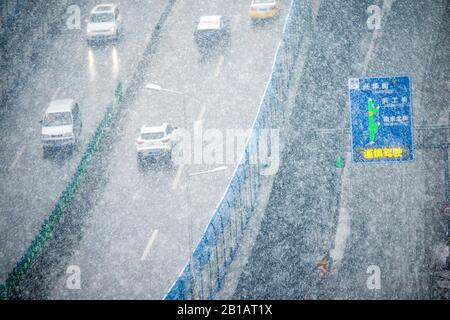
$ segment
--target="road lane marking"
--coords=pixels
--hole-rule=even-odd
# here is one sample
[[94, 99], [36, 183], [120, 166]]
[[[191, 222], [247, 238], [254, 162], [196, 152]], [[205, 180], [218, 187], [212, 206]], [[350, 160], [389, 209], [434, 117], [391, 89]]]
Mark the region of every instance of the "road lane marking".
[[214, 73], [214, 77], [218, 77], [220, 74], [221, 73], [224, 61], [224, 57], [222, 54], [219, 58], [219, 60], [218, 65], [217, 65]]
[[[335, 237], [334, 246], [332, 250], [330, 251], [330, 255], [335, 266], [334, 269], [338, 270], [343, 257], [346, 245], [347, 240], [350, 234], [351, 219], [350, 218], [347, 201], [349, 201], [350, 193], [350, 187], [349, 185], [350, 179], [348, 178], [348, 167], [351, 161], [351, 153], [347, 151], [345, 158], [345, 165], [343, 169], [342, 175], [342, 183], [341, 187], [339, 213], [338, 222]], [[345, 180], [344, 177], [347, 177]]]
[[55, 92], [52, 97], [52, 101], [56, 99], [58, 95], [61, 90], [61, 87], [59, 87]]
[[198, 117], [196, 122], [200, 122], [200, 124], [203, 120], [204, 114], [206, 110], [206, 106], [204, 105], [203, 105]]
[[25, 151], [26, 145], [24, 144], [19, 148], [13, 161], [9, 167], [8, 170], [11, 171], [14, 169], [23, 153]]
[[181, 177], [181, 175], [184, 169], [184, 164], [180, 164], [178, 167], [175, 178], [172, 185], [172, 190], [174, 190], [178, 187]]
[[319, 11], [320, 5], [320, 0], [312, 0], [311, 6], [312, 6], [313, 19], [313, 23], [316, 24], [316, 19]]
[[146, 259], [150, 252], [150, 250], [152, 246], [155, 241], [158, 234], [158, 229], [154, 230], [151, 236], [143, 253], [141, 257], [141, 261], [143, 261]]
[[234, 18], [232, 26], [231, 31], [235, 31], [237, 29], [238, 23], [239, 23], [241, 18], [241, 14], [237, 14]]

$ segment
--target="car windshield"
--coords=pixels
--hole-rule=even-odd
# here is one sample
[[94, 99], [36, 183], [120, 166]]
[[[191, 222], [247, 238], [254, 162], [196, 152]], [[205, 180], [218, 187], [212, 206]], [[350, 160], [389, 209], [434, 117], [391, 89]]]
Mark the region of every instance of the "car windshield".
[[219, 30], [198, 30], [196, 33], [196, 37], [197, 41], [210, 41], [219, 40], [221, 36], [221, 31]]
[[43, 126], [50, 127], [57, 126], [70, 125], [72, 124], [72, 120], [71, 113], [69, 112], [62, 112], [60, 113], [52, 113], [46, 114], [46, 115], [43, 121]]
[[160, 139], [164, 137], [164, 132], [152, 132], [150, 133], [142, 133], [141, 135], [141, 139], [146, 140], [151, 140]]
[[90, 18], [90, 22], [97, 23], [108, 22], [112, 22], [114, 19], [114, 15], [111, 13], [99, 13], [95, 14], [92, 14]]

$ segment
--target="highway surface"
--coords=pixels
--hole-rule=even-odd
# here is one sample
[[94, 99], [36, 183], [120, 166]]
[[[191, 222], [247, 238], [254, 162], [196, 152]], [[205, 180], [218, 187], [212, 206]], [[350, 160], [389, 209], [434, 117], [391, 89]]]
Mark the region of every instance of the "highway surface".
[[[0, 153], [0, 201], [1, 205], [0, 226], [0, 282], [4, 282], [6, 277], [34, 238], [44, 219], [49, 215], [59, 196], [74, 171], [89, 140], [113, 95], [114, 87], [119, 79], [123, 81], [129, 76], [129, 71], [134, 69], [165, 4], [164, 0], [158, 0], [150, 2], [139, 0], [122, 4], [124, 27], [124, 37], [117, 45], [91, 48], [87, 46], [85, 39], [86, 20], [96, 1], [76, 1], [81, 11], [82, 30], [67, 30], [63, 24], [61, 33], [54, 36], [47, 49], [42, 49], [39, 53], [40, 60], [37, 68], [6, 104], [8, 109], [0, 120], [0, 138], [2, 146]], [[83, 123], [82, 142], [78, 149], [72, 154], [60, 153], [44, 158], [41, 143], [40, 120], [51, 100], [58, 98], [76, 98], [80, 103]]]
[[[280, 168], [256, 241], [233, 296], [238, 299], [406, 299], [433, 298], [431, 273], [438, 259], [436, 255], [437, 247], [444, 243], [445, 235], [440, 211], [445, 202], [444, 151], [437, 149], [417, 149], [414, 162], [400, 164], [353, 165], [350, 159], [350, 137], [332, 129], [349, 128], [348, 78], [361, 76], [408, 75], [412, 77], [414, 120], [416, 125], [447, 125], [449, 108], [450, 10], [448, 1], [375, 1], [379, 6], [385, 6], [381, 30], [374, 35], [374, 30], [368, 30], [366, 10], [374, 1], [333, 1], [321, 0], [314, 37], [301, 78], [296, 107], [290, 120], [293, 129], [284, 149]], [[330, 277], [320, 281], [316, 264], [329, 251], [333, 259]], [[380, 270], [380, 286], [377, 290], [367, 284], [372, 266]], [[335, 165], [337, 154], [346, 158], [346, 165], [340, 178]]]
[[[155, 165], [142, 169], [137, 166], [134, 142], [143, 124], [156, 125], [168, 122], [192, 133], [194, 121], [204, 129], [216, 129], [225, 134], [226, 129], [248, 129], [254, 120], [259, 103], [270, 75], [274, 54], [281, 37], [282, 28], [287, 10], [288, 1], [282, 1], [282, 9], [280, 18], [268, 23], [252, 25], [248, 17], [249, 2], [224, 2], [216, 0], [204, 2], [190, 0], [176, 3], [163, 29], [159, 44], [148, 70], [141, 70], [145, 73], [144, 81], [133, 102], [129, 105], [120, 126], [120, 136], [108, 155], [107, 182], [103, 190], [96, 190], [94, 207], [88, 213], [79, 244], [64, 265], [58, 265], [56, 270], [51, 271], [53, 276], [43, 280], [50, 281], [49, 299], [134, 299], [161, 299], [184, 266], [223, 193], [239, 157], [227, 164], [228, 170], [207, 175], [187, 176], [223, 165], [224, 163], [180, 165], [173, 166]], [[220, 14], [229, 19], [231, 30], [231, 45], [222, 51], [218, 51], [203, 62], [193, 40], [193, 33], [200, 15]], [[81, 273], [81, 290], [70, 290], [66, 284], [67, 279], [66, 268], [71, 265], [79, 266]], [[185, 94], [187, 117], [183, 116], [183, 99], [179, 96], [163, 92], [155, 92], [144, 89], [146, 83], [155, 83], [167, 89], [181, 91]], [[241, 147], [234, 151], [238, 156], [243, 151]]]

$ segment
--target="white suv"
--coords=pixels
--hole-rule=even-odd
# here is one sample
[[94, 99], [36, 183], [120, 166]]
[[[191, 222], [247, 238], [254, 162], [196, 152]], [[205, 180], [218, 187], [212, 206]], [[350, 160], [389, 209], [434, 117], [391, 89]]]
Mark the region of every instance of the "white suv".
[[76, 145], [81, 134], [82, 126], [81, 116], [79, 104], [75, 100], [67, 99], [53, 100], [47, 109], [43, 118], [41, 121], [41, 139], [44, 152], [48, 151], [51, 149], [62, 147], [72, 147]]
[[174, 136], [173, 133], [177, 128], [169, 124], [165, 123], [160, 126], [142, 126], [139, 136], [136, 140], [136, 144], [137, 158], [140, 165], [145, 159], [155, 160], [163, 158], [163, 159], [170, 160], [171, 158], [172, 150], [175, 144]]
[[122, 19], [119, 10], [118, 6], [114, 4], [103, 4], [101, 5], [97, 5], [92, 11], [88, 20], [87, 29], [87, 40], [88, 44], [98, 41], [111, 40], [118, 40], [122, 31]]

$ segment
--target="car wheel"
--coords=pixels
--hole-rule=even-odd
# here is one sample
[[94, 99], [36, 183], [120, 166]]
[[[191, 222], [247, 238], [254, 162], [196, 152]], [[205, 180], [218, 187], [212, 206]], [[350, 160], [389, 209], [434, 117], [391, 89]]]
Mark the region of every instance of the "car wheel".
[[175, 166], [175, 164], [172, 157], [172, 153], [171, 152], [167, 158], [167, 162], [166, 160], [167, 167], [170, 169], [173, 169]]
[[48, 157], [48, 154], [49, 156], [51, 150], [50, 149], [49, 147], [43, 147], [42, 152], [43, 150], [43, 156], [44, 158]]
[[146, 159], [143, 157], [139, 155], [137, 155], [137, 163], [139, 168], [142, 168], [146, 166]]

